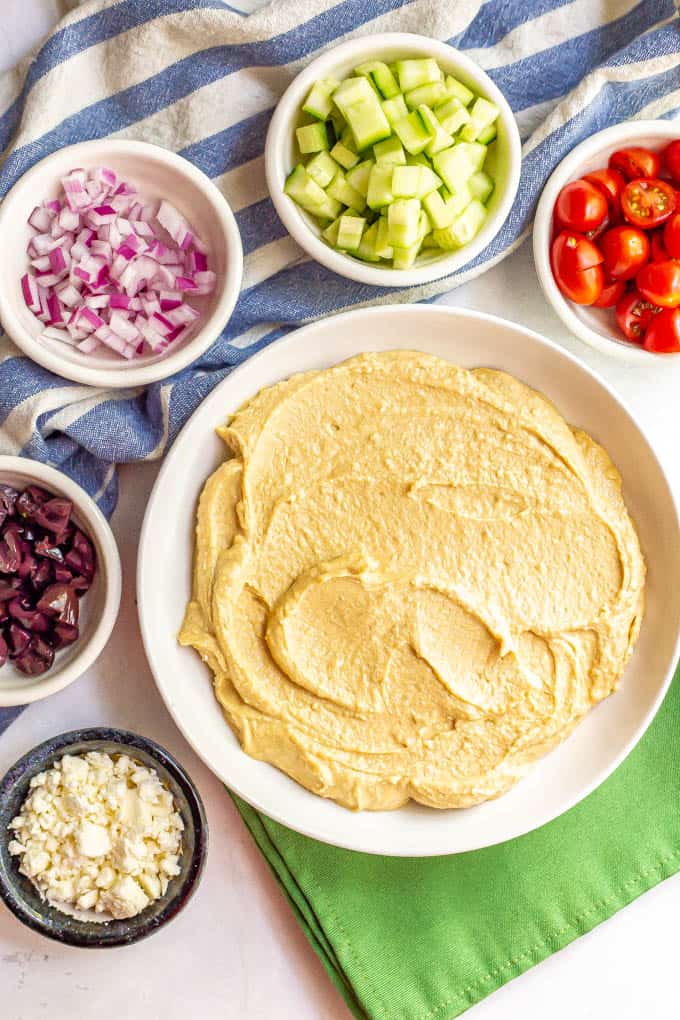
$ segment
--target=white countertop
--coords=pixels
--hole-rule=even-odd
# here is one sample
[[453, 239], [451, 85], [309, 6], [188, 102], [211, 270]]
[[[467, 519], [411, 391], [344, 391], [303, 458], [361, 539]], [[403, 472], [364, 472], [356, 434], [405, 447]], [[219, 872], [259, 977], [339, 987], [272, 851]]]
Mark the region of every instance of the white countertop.
[[[222, 787], [195, 756], [173, 724], [158, 695], [144, 657], [137, 622], [134, 587], [135, 560], [142, 514], [158, 467], [146, 464], [121, 469], [121, 501], [112, 521], [121, 550], [124, 572], [123, 606], [115, 634], [96, 666], [67, 690], [26, 710], [0, 738], [0, 775], [32, 745], [60, 731], [87, 725], [115, 725], [141, 731], [167, 746], [191, 772], [204, 798], [210, 826], [211, 843], [206, 873], [196, 897], [174, 923], [138, 946], [98, 953], [61, 946], [31, 933], [0, 906], [0, 1015], [7, 1020], [70, 1020], [75, 1015], [101, 1020], [184, 1020], [188, 1017], [204, 1020], [348, 1020], [350, 1015], [317, 960]], [[604, 924], [491, 996], [469, 1012], [471, 1020], [545, 1019], [666, 1020], [677, 1010], [677, 919], [680, 914], [680, 876], [661, 884]], [[528, 243], [515, 254], [481, 278], [444, 297], [444, 303], [480, 309], [518, 321], [562, 343], [602, 374], [628, 403], [653, 440], [677, 492], [680, 488], [680, 452], [678, 445], [680, 365], [662, 360], [642, 369], [599, 355], [568, 335], [539, 293]], [[51, 22], [60, 6], [58, 0], [3, 0], [0, 66], [9, 66]]]

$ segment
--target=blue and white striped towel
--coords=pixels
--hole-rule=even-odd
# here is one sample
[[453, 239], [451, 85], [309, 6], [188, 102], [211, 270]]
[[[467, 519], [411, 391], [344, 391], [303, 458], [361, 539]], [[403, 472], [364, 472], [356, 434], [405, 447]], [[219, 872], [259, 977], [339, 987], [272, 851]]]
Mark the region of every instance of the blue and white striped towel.
[[[200, 401], [236, 364], [301, 323], [361, 303], [427, 298], [453, 288], [510, 252], [527, 233], [536, 200], [553, 167], [580, 140], [603, 127], [628, 118], [674, 117], [680, 114], [680, 24], [675, 0], [336, 0], [278, 0], [246, 17], [219, 0], [101, 0], [78, 7], [28, 60], [0, 82], [0, 199], [26, 170], [44, 156], [68, 144], [109, 135], [150, 140], [180, 153], [204, 170], [224, 192], [237, 216], [246, 256], [243, 291], [227, 329], [193, 367], [147, 389], [108, 392], [66, 382], [22, 357], [6, 336], [0, 336], [0, 453], [17, 453], [49, 462], [75, 477], [109, 514], [117, 499], [116, 463], [159, 458]], [[306, 258], [282, 226], [266, 193], [262, 153], [268, 122], [279, 95], [302, 66], [323, 49], [349, 37], [389, 30], [418, 32], [451, 42], [485, 68], [510, 101], [524, 137], [523, 173], [516, 205], [496, 240], [460, 272], [425, 288], [398, 292], [362, 286], [339, 277]], [[0, 710], [0, 732], [20, 710]]]

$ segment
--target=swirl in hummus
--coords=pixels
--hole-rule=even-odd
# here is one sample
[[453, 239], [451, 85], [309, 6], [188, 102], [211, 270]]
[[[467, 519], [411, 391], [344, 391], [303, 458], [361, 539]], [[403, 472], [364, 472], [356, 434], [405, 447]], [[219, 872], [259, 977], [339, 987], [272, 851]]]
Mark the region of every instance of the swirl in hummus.
[[299, 375], [261, 391], [218, 430], [231, 455], [206, 482], [198, 509], [193, 591], [179, 639], [196, 649], [213, 672], [216, 695], [245, 752], [278, 767], [313, 792], [353, 809], [395, 809], [410, 799], [441, 809], [470, 806], [507, 791], [537, 759], [565, 738], [592, 707], [615, 690], [638, 634], [643, 607], [645, 567], [635, 530], [622, 499], [620, 476], [604, 450], [584, 433], [569, 426], [545, 398], [507, 374], [486, 368], [469, 371], [420, 352], [365, 354], [326, 370]]

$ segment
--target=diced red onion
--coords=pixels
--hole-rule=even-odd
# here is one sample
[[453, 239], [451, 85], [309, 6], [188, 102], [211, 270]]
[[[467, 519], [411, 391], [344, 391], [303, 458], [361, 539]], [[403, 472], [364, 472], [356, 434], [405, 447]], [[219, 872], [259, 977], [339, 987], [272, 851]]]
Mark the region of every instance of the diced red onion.
[[28, 224], [41, 233], [45, 233], [49, 231], [52, 222], [53, 216], [49, 210], [43, 206], [37, 206], [32, 212], [28, 219]]

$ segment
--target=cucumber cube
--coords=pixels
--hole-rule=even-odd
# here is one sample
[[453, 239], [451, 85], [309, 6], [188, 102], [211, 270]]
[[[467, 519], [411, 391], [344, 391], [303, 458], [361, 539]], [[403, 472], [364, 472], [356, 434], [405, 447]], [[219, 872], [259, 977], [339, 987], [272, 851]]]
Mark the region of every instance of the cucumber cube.
[[434, 108], [434, 113], [442, 128], [452, 136], [464, 125], [470, 120], [470, 113], [457, 97], [452, 97], [444, 103]]
[[389, 123], [382, 109], [378, 98], [366, 77], [354, 77], [345, 80], [334, 92], [333, 100], [352, 130], [358, 149], [362, 149], [389, 136], [391, 132]]
[[332, 110], [332, 93], [339, 84], [335, 79], [328, 79], [321, 79], [314, 83], [302, 107], [303, 111], [316, 118], [324, 121], [330, 117]]
[[430, 231], [429, 222], [427, 215], [422, 209], [421, 211], [418, 223], [418, 232], [415, 242], [410, 246], [406, 248], [395, 247], [393, 250], [393, 268], [398, 269], [409, 269], [414, 263], [423, 243], [424, 239]]
[[394, 200], [388, 208], [387, 216], [388, 224], [388, 241], [395, 247], [408, 248], [417, 242], [421, 207], [420, 201], [416, 198]]
[[306, 164], [305, 169], [312, 179], [322, 188], [326, 188], [340, 168], [337, 162], [333, 159], [329, 153], [325, 151], [321, 151], [312, 157]]
[[438, 244], [445, 250], [453, 250], [469, 243], [478, 233], [487, 216], [487, 211], [484, 205], [474, 198], [457, 219], [446, 230], [434, 230], [434, 237]]
[[476, 140], [482, 144], [489, 145], [497, 136], [497, 127], [496, 123], [493, 123], [479, 133], [479, 134]]
[[499, 108], [493, 103], [487, 100], [482, 97], [478, 97], [471, 108], [470, 115], [470, 119], [461, 131], [461, 138], [466, 141], [472, 142], [476, 141], [480, 133], [490, 127], [498, 117], [500, 112]]
[[431, 109], [426, 105], [422, 105], [418, 107], [418, 113], [425, 127], [433, 136], [426, 146], [424, 150], [427, 156], [432, 157], [437, 153], [452, 146], [454, 140], [452, 136], [443, 129]]
[[418, 111], [414, 111], [407, 116], [398, 121], [392, 126], [407, 152], [414, 154], [422, 152], [434, 136], [433, 132], [429, 131], [424, 124]]
[[418, 166], [396, 166], [393, 168], [392, 181], [392, 192], [395, 198], [409, 198], [418, 197], [420, 192], [420, 182], [421, 172], [426, 168]]
[[417, 168], [420, 175], [419, 186], [417, 197], [422, 198], [435, 191], [443, 185], [441, 179], [430, 167], [422, 166]]
[[389, 123], [392, 125], [397, 121], [408, 115], [408, 110], [403, 96], [399, 94], [394, 97], [384, 101], [381, 105], [383, 111]]
[[326, 190], [326, 195], [332, 198], [358, 213], [362, 212], [366, 205], [366, 199], [361, 193], [350, 184], [342, 172], [338, 172], [331, 183]]
[[366, 197], [368, 190], [368, 184], [371, 170], [375, 164], [371, 158], [363, 161], [346, 173], [346, 181], [362, 195]]
[[339, 219], [339, 226], [336, 245], [338, 249], [349, 251], [354, 251], [358, 249], [366, 222], [364, 218], [345, 213]]
[[377, 239], [378, 227], [378, 221], [364, 230], [359, 246], [355, 253], [357, 257], [365, 261], [374, 262], [380, 262], [380, 257], [376, 252], [375, 247]]
[[480, 170], [471, 175], [467, 183], [468, 188], [472, 197], [485, 204], [493, 191], [494, 187], [494, 183], [490, 176], [483, 171]]
[[377, 165], [398, 165], [406, 163], [406, 155], [399, 139], [395, 137], [391, 137], [383, 141], [377, 143], [372, 147]]
[[446, 88], [449, 96], [459, 99], [463, 105], [468, 106], [474, 98], [474, 92], [458, 80], [451, 75], [447, 75], [445, 79]]
[[330, 152], [331, 157], [344, 169], [349, 169], [356, 165], [359, 161], [359, 156], [349, 148], [342, 142], [342, 141], [338, 141], [333, 147]]
[[404, 97], [407, 107], [412, 110], [423, 104], [433, 107], [447, 100], [448, 94], [445, 84], [441, 81], [437, 81], [432, 83], [420, 86], [406, 93]]
[[415, 166], [423, 166], [431, 169], [431, 160], [423, 153], [411, 154], [407, 154], [406, 160], [408, 165]]
[[433, 156], [433, 165], [435, 170], [452, 193], [458, 191], [468, 180], [471, 175], [482, 167], [486, 154], [486, 147], [476, 142], [459, 142], [451, 147]]
[[389, 230], [387, 216], [380, 216], [377, 222], [377, 231], [375, 244], [374, 246], [376, 255], [384, 259], [391, 259], [393, 256], [393, 247], [389, 241]]
[[298, 164], [291, 173], [285, 183], [284, 190], [298, 205], [313, 215], [332, 220], [336, 218], [341, 208], [338, 203], [321, 188], [310, 176], [302, 164]]
[[325, 230], [322, 231], [322, 238], [332, 247], [336, 247], [341, 217], [337, 217]]
[[328, 150], [329, 146], [326, 124], [318, 121], [312, 124], [299, 127], [296, 130], [297, 143], [301, 153], [305, 154], [317, 152], [323, 150]]
[[400, 91], [399, 86], [391, 70], [385, 63], [378, 61], [373, 61], [358, 66], [355, 70], [355, 74], [368, 77], [380, 93], [384, 99], [390, 99], [398, 95]]
[[392, 181], [393, 167], [389, 165], [383, 166], [377, 164], [370, 170], [368, 189], [366, 199], [369, 208], [374, 209], [379, 209], [389, 205], [393, 201], [394, 197], [391, 188]]
[[436, 61], [432, 57], [422, 59], [409, 59], [397, 61], [396, 66], [400, 89], [404, 93], [408, 92], [417, 87], [442, 80], [442, 73]]
[[436, 190], [423, 197], [423, 205], [435, 229], [445, 229], [451, 225], [471, 200], [470, 192], [462, 191], [453, 196], [445, 198]]

